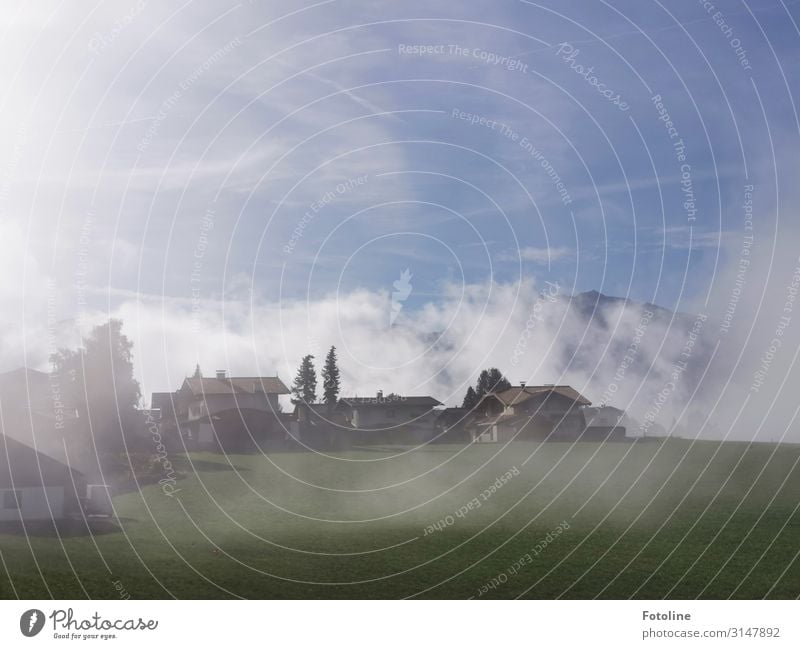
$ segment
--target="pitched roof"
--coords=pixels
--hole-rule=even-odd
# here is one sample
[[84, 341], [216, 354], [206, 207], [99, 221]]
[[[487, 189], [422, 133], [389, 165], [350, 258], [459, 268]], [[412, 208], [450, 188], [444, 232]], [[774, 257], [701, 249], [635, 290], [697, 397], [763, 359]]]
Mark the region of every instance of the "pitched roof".
[[283, 382], [277, 377], [244, 377], [214, 378], [185, 378], [184, 386], [195, 395], [206, 394], [254, 394], [258, 393], [273, 394], [288, 394], [289, 390]]
[[20, 367], [10, 371], [0, 373], [0, 397], [3, 401], [3, 407], [26, 407], [49, 397], [50, 393], [48, 388], [50, 375], [43, 372], [25, 367]]
[[297, 415], [300, 411], [304, 410], [318, 416], [325, 416], [332, 415], [336, 410], [336, 404], [318, 403], [309, 403], [300, 401], [294, 404], [295, 406], [293, 414]]
[[408, 396], [410, 397], [388, 395], [384, 397], [346, 397], [339, 400], [340, 402], [350, 406], [370, 406], [391, 407], [414, 406], [423, 406], [432, 408], [442, 404], [437, 400], [429, 396]]
[[609, 412], [613, 411], [615, 413], [624, 415], [626, 411], [613, 406], [606, 405], [604, 406], [596, 406], [586, 407], [585, 412], [587, 414], [596, 414], [602, 412]]
[[47, 380], [48, 374], [44, 372], [23, 366], [9, 371], [0, 373], [0, 381], [11, 380], [15, 381], [27, 379], [31, 381], [37, 381], [42, 382]]
[[506, 405], [515, 405], [526, 401], [534, 397], [545, 395], [551, 393], [558, 394], [580, 405], [591, 405], [591, 402], [570, 386], [566, 385], [549, 385], [527, 386], [515, 386], [501, 392], [487, 394], [497, 398]]
[[6, 435], [0, 434], [0, 488], [15, 488], [53, 486], [71, 486], [72, 476], [83, 476], [80, 472], [65, 464], [33, 448]]

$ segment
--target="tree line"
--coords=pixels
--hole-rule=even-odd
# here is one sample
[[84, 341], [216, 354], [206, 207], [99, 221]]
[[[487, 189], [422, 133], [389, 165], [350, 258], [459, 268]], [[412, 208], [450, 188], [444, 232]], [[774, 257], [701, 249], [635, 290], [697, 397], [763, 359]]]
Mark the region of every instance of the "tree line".
[[[317, 374], [314, 362], [314, 355], [308, 353], [302, 359], [291, 388], [292, 398], [292, 403], [296, 404], [300, 403], [313, 404], [317, 403]], [[466, 392], [462, 404], [462, 408], [471, 409], [475, 407], [484, 395], [490, 392], [498, 392], [511, 388], [511, 384], [499, 369], [494, 367], [483, 370], [479, 375], [475, 387], [470, 386]], [[323, 386], [323, 395], [321, 403], [331, 406], [337, 405], [340, 388], [340, 373], [335, 345], [331, 347], [325, 359], [321, 374]]]

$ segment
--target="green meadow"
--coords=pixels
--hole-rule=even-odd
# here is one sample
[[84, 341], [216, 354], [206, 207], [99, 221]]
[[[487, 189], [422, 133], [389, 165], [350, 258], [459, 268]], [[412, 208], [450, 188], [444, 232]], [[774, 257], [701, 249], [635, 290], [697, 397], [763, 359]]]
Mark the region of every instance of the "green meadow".
[[800, 467], [800, 446], [786, 445], [704, 442], [670, 439], [611, 444], [522, 443], [466, 446], [364, 447], [326, 456], [307, 452], [227, 456], [201, 453], [171, 458], [181, 474], [171, 497], [156, 483], [115, 495], [115, 519], [80, 522], [57, 527], [0, 528], [0, 595], [4, 598], [457, 598], [795, 598], [800, 596]]

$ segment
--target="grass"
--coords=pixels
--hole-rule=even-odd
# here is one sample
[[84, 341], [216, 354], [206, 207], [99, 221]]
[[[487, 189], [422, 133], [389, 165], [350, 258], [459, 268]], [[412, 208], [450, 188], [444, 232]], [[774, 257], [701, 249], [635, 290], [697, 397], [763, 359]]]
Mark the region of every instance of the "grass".
[[[118, 598], [120, 587], [133, 598], [472, 598], [729, 598], [795, 598], [800, 596], [800, 466], [800, 446], [667, 440], [622, 444], [532, 444], [461, 446], [431, 446], [423, 449], [367, 447], [325, 457], [307, 453], [277, 453], [266, 456], [195, 454], [181, 460], [185, 477], [178, 481], [176, 497], [168, 498], [157, 484], [114, 497], [119, 521], [94, 523], [94, 534], [63, 527], [58, 530], [0, 530], [0, 598]], [[479, 495], [514, 466], [520, 472], [484, 499]], [[477, 497], [480, 503], [460, 517], [454, 513]], [[425, 535], [425, 529], [442, 519], [441, 529]]]

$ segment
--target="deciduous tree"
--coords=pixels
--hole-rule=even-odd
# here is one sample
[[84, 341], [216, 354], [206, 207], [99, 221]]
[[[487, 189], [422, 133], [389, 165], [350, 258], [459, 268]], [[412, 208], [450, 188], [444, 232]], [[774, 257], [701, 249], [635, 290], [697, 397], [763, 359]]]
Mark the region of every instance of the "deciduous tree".
[[138, 431], [139, 419], [137, 410], [141, 397], [140, 384], [135, 380], [132, 352], [133, 344], [122, 332], [122, 320], [112, 319], [105, 324], [96, 326], [84, 340], [78, 350], [60, 349], [50, 357], [53, 370], [62, 386], [64, 400], [78, 415], [77, 429], [85, 436], [85, 450], [92, 456], [92, 445], [99, 452], [119, 452], [126, 447], [123, 438]]

